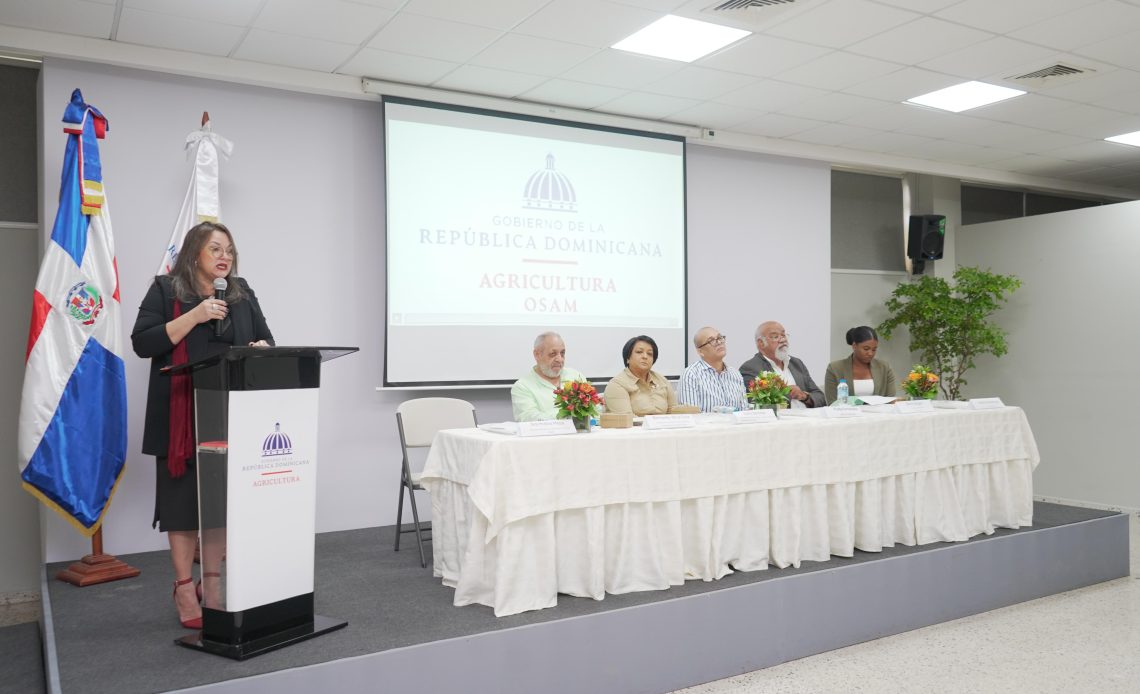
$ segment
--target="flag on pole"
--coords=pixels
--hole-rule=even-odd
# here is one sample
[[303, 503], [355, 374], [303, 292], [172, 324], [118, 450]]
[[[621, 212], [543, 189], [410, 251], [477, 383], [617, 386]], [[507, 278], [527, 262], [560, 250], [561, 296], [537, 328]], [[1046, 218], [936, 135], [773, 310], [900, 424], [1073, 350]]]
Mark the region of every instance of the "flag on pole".
[[87, 537], [96, 533], [124, 468], [127, 434], [127, 402], [120, 327], [121, 309], [117, 267], [110, 218], [104, 191], [97, 139], [104, 138], [108, 122], [98, 110], [84, 102], [80, 89], [75, 89], [62, 119], [67, 138], [62, 171], [59, 206], [35, 286], [18, 431], [18, 454], [23, 487], [67, 519]]
[[186, 233], [189, 229], [202, 222], [218, 222], [221, 216], [218, 184], [219, 152], [228, 158], [232, 151], [233, 144], [225, 138], [213, 132], [208, 117], [204, 115], [204, 121], [200, 129], [189, 134], [185, 142], [185, 148], [193, 153], [194, 165], [185, 197], [173, 230], [156, 274], [168, 274], [173, 268]]

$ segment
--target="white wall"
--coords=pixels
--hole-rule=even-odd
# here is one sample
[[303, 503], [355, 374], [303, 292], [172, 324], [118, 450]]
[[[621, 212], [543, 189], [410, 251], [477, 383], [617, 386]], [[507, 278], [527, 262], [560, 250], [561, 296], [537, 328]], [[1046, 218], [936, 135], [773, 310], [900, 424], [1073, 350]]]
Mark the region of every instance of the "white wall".
[[[718, 148], [689, 145], [687, 152], [688, 271], [688, 318], [690, 335], [703, 325], [713, 325], [729, 338], [727, 364], [738, 366], [756, 353], [753, 335], [758, 324], [766, 320], [779, 320], [788, 332], [792, 353], [803, 360], [820, 385], [825, 370], [830, 326], [830, 167], [827, 163], [774, 157]], [[698, 358], [690, 340], [688, 363]]]
[[1136, 319], [1140, 293], [1140, 278], [1135, 269], [1140, 252], [1140, 201], [962, 227], [957, 234], [957, 261], [963, 265], [976, 265], [1020, 277], [1024, 285], [1011, 296], [1010, 304], [995, 317], [1009, 333], [1010, 352], [1000, 359], [980, 358], [977, 371], [969, 374], [968, 395], [994, 395], [1025, 408], [1043, 459], [1035, 474], [1035, 493], [1054, 498], [1120, 507], [1140, 508], [1140, 461], [1134, 441], [1137, 420], [1134, 384], [1140, 382], [1140, 322]]
[[[310, 95], [68, 61], [46, 60], [43, 68], [44, 188], [56, 191], [64, 143], [58, 120], [74, 86], [110, 119], [111, 130], [101, 146], [108, 198], [113, 217], [123, 300], [129, 319], [124, 323], [130, 425], [127, 470], [105, 523], [105, 550], [117, 554], [163, 548], [166, 538], [152, 529], [154, 460], [140, 452], [148, 364], [129, 353], [129, 334], [135, 311], [151, 279], [185, 191], [190, 168], [180, 145], [207, 109], [217, 131], [235, 142], [234, 157], [221, 165], [222, 220], [233, 229], [241, 255], [241, 272], [255, 289], [279, 344], [357, 345], [362, 351], [323, 368], [319, 429], [321, 460], [317, 524], [319, 532], [390, 524], [395, 522], [399, 449], [393, 411], [402, 400], [424, 394], [374, 390], [381, 380], [384, 298], [383, 143], [379, 103]], [[740, 363], [752, 353], [750, 337], [757, 320], [779, 316], [795, 337], [794, 348], [813, 367], [826, 359], [829, 314], [828, 165], [694, 146], [688, 176], [690, 326], [711, 321], [732, 337], [729, 362]], [[44, 525], [47, 560], [73, 559], [89, 551], [89, 543], [50, 512]], [[451, 392], [474, 403], [481, 422], [510, 419], [509, 395], [502, 389]], [[53, 195], [47, 196], [40, 218], [54, 219], [56, 207]], [[517, 345], [520, 367], [530, 364], [530, 344]], [[764, 253], [772, 256], [771, 267], [756, 269]]]

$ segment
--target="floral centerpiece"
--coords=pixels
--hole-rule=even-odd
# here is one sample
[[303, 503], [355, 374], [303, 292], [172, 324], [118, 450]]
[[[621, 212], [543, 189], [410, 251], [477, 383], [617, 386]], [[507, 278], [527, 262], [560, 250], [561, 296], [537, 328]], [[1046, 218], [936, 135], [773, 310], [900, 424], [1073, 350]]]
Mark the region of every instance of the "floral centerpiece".
[[788, 395], [791, 389], [777, 373], [770, 371], [763, 371], [747, 384], [746, 398], [752, 404], [759, 407], [772, 406], [786, 406]]
[[594, 386], [586, 381], [567, 381], [559, 388], [554, 390], [555, 404], [558, 411], [558, 418], [572, 418], [575, 428], [581, 431], [589, 431], [589, 419], [598, 415], [598, 406], [603, 404], [603, 399]]
[[904, 391], [913, 399], [935, 399], [938, 390], [939, 376], [926, 366], [920, 365], [915, 365], [901, 384]]

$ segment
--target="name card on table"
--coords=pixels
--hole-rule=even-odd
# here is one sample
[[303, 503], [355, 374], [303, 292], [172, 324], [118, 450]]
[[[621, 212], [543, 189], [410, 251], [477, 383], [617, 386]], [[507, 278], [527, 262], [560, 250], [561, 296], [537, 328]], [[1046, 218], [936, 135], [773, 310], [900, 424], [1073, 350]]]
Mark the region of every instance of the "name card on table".
[[545, 436], [569, 434], [575, 434], [576, 432], [572, 419], [555, 419], [553, 420], [546, 420], [518, 422], [518, 436], [523, 437]]
[[666, 414], [664, 415], [648, 415], [644, 417], [643, 424], [643, 429], [653, 430], [666, 429], [688, 428], [696, 425], [694, 416], [690, 414]]
[[777, 417], [774, 411], [770, 409], [759, 409], [757, 410], [748, 410], [733, 412], [732, 416], [736, 424], [747, 424], [770, 423], [778, 421]]
[[863, 412], [857, 407], [830, 407], [822, 408], [825, 418], [846, 418], [863, 416]]
[[915, 399], [911, 400], [897, 401], [894, 405], [897, 412], [901, 414], [913, 414], [918, 413], [933, 412], [935, 408], [933, 402], [927, 399]]
[[989, 397], [987, 398], [972, 398], [969, 400], [970, 408], [974, 410], [997, 409], [1004, 408], [1005, 406], [1000, 397]]

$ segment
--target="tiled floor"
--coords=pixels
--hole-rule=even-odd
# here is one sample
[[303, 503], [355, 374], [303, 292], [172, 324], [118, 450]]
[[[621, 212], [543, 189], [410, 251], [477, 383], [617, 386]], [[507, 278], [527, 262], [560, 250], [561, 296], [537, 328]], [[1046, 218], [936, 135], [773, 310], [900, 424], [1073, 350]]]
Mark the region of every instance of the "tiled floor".
[[1133, 514], [1130, 524], [1131, 576], [1121, 579], [833, 651], [738, 676], [682, 690], [676, 694], [863, 692], [982, 692], [1135, 693], [1140, 691], [1140, 514]]

